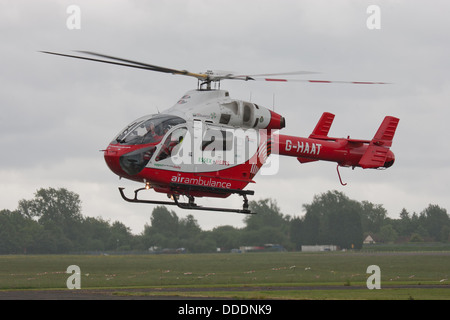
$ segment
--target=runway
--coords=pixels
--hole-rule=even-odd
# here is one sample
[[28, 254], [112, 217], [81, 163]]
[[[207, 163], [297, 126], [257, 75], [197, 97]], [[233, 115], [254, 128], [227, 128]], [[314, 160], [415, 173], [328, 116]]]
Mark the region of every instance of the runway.
[[[18, 290], [0, 291], [0, 300], [203, 300], [212, 299], [216, 300], [221, 299], [227, 300], [229, 298], [221, 298], [211, 297], [207, 295], [203, 297], [192, 297], [188, 295], [183, 296], [183, 292], [190, 293], [200, 292], [204, 293], [209, 291], [214, 292], [239, 291], [286, 291], [323, 290], [355, 290], [368, 289], [364, 286], [347, 286], [343, 285], [333, 286], [268, 286], [223, 287], [169, 288], [135, 288], [89, 289], [70, 290], [68, 289], [50, 290]], [[450, 285], [391, 285], [386, 288], [393, 289], [417, 288], [424, 289], [448, 289], [450, 292]]]

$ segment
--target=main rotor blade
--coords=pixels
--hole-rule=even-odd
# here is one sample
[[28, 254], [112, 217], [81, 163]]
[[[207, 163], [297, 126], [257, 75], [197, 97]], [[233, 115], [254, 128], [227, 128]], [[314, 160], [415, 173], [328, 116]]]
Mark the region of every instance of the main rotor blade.
[[141, 66], [129, 64], [120, 63], [111, 61], [97, 59], [79, 56], [52, 52], [46, 51], [39, 51], [43, 53], [55, 55], [79, 59], [92, 61], [106, 63], [111, 64], [124, 66], [142, 69], [148, 70], [152, 70], [153, 71], [154, 70], [148, 67]]
[[305, 71], [295, 71], [291, 72], [277, 73], [255, 74], [239, 75], [230, 74], [230, 75], [226, 77], [226, 79], [241, 80], [247, 81], [250, 80], [259, 80], [254, 78], [255, 77], [266, 77], [271, 76], [292, 75], [297, 75], [312, 74], [316, 74], [319, 72]]
[[162, 67], [146, 63], [139, 62], [137, 61], [120, 58], [102, 54], [88, 51], [78, 51], [78, 52], [110, 59], [138, 65], [142, 66], [147, 67], [152, 70], [155, 71], [174, 74], [192, 76], [197, 78], [206, 79], [207, 75], [204, 74], [192, 73], [186, 70], [179, 70], [170, 68]]
[[198, 74], [189, 72], [185, 70], [179, 70], [161, 67], [155, 65], [147, 64], [131, 60], [124, 59], [85, 51], [79, 51], [79, 52], [93, 55], [110, 59], [125, 62], [125, 63], [118, 62], [92, 58], [74, 55], [65, 54], [46, 51], [40, 51], [43, 53], [61, 56], [86, 60], [117, 65], [135, 68], [153, 71], [159, 72], [190, 76], [203, 80], [207, 79], [207, 75], [203, 74]]
[[321, 83], [321, 84], [326, 83], [330, 83], [351, 84], [389, 84], [391, 83], [381, 82], [361, 81], [340, 81], [320, 80], [314, 80], [294, 79], [288, 79], [268, 78], [263, 78], [259, 79], [257, 78], [253, 80], [259, 81], [263, 81], [282, 82], [298, 82], [317, 83]]
[[272, 76], [291, 75], [312, 74], [316, 74], [320, 72], [300, 71], [293, 71], [295, 72], [277, 73], [262, 74], [244, 75], [231, 75], [225, 78], [228, 79], [243, 80], [247, 81], [250, 80], [261, 81], [284, 82], [295, 82], [318, 83], [322, 84], [327, 83], [352, 84], [390, 84], [383, 82], [361, 81], [341, 81], [319, 80], [296, 79], [280, 78], [266, 78]]
[[257, 74], [243, 75], [239, 75], [236, 77], [246, 77], [244, 76], [253, 77], [262, 77], [273, 76], [292, 75], [296, 75], [313, 74], [317, 74], [320, 72], [306, 71], [291, 71], [293, 72], [275, 73]]
[[165, 73], [180, 75], [190, 76], [209, 83], [213, 81], [218, 81], [227, 79], [234, 80], [242, 80], [246, 81], [250, 80], [280, 82], [296, 82], [319, 83], [330, 83], [353, 84], [389, 84], [384, 82], [352, 81], [340, 81], [318, 80], [291, 79], [279, 78], [271, 78], [272, 76], [289, 75], [314, 74], [318, 72], [302, 71], [297, 71], [282, 73], [252, 74], [253, 75], [238, 75], [226, 72], [217, 72], [209, 71], [205, 73], [193, 73], [186, 70], [180, 70], [158, 66], [146, 63], [111, 56], [88, 51], [76, 51], [78, 52], [111, 60], [106, 60], [67, 54], [45, 51], [40, 51], [43, 53], [79, 59], [104, 63], [129, 67]]

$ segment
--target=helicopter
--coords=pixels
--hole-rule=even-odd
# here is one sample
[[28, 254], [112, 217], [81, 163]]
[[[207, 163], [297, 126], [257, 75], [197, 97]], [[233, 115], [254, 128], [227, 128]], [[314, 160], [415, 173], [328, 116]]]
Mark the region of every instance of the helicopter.
[[[284, 75], [310, 74], [314, 72], [302, 71], [246, 75], [223, 71], [209, 71], [196, 73], [185, 70], [173, 69], [88, 51], [76, 51], [86, 56], [40, 51], [48, 54], [172, 74], [197, 78], [197, 89], [188, 91], [171, 107], [160, 113], [147, 115], [133, 121], [117, 134], [103, 152], [105, 161], [110, 170], [121, 178], [143, 183], [143, 187], [136, 189], [133, 197], [126, 196], [123, 187], [119, 187], [120, 196], [127, 202], [166, 205], [175, 205], [183, 209], [230, 212], [246, 214], [252, 214], [248, 202], [248, 195], [254, 195], [254, 191], [245, 189], [249, 183], [255, 183], [254, 178], [272, 154], [294, 157], [302, 164], [321, 160], [337, 163], [337, 172], [342, 185], [339, 167], [383, 169], [391, 167], [395, 161], [394, 153], [390, 150], [399, 119], [392, 116], [385, 117], [372, 140], [328, 137], [328, 133], [335, 117], [332, 113], [324, 112], [309, 137], [287, 136], [278, 132], [286, 126], [286, 119], [274, 111], [255, 103], [231, 98], [229, 92], [220, 88], [220, 82], [224, 80], [325, 83], [386, 84], [381, 82], [310, 80], [279, 78]], [[242, 208], [230, 208], [203, 206], [196, 203], [195, 198], [201, 197], [226, 198], [233, 194], [244, 197]], [[139, 192], [150, 189], [168, 196], [168, 201], [141, 199]], [[188, 199], [180, 201], [181, 196]]]

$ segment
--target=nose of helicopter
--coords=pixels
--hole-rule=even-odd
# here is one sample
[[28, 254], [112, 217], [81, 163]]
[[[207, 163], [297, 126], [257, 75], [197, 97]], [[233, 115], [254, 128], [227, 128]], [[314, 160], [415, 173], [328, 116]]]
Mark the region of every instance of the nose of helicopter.
[[120, 156], [124, 153], [119, 151], [122, 151], [115, 148], [110, 145], [104, 152], [104, 158], [106, 163], [110, 170], [121, 177], [125, 176], [126, 174], [122, 169], [120, 163]]
[[134, 176], [141, 172], [145, 167], [151, 158], [156, 148], [155, 145], [145, 146], [138, 145], [131, 147], [126, 147], [119, 145], [111, 145], [104, 151], [104, 157], [107, 164], [110, 169], [115, 173], [121, 177], [127, 177]]

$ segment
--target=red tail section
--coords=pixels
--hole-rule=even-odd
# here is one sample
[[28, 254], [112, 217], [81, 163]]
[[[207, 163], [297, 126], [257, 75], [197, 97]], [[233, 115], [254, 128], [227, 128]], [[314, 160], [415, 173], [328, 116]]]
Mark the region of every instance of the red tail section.
[[386, 168], [391, 167], [395, 160], [393, 152], [389, 150], [399, 121], [396, 117], [386, 116], [372, 140], [328, 137], [328, 133], [334, 119], [334, 115], [325, 111], [311, 134], [308, 138], [283, 135], [278, 136], [278, 149], [279, 154], [289, 156], [295, 156], [301, 164], [320, 160], [336, 162], [338, 166], [347, 167], [378, 168], [382, 167]]

